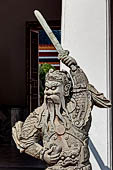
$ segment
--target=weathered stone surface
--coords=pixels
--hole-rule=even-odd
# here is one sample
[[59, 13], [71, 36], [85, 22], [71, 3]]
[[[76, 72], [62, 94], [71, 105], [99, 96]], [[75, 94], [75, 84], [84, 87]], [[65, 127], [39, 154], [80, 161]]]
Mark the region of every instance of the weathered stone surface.
[[[58, 71], [50, 70], [48, 74], [47, 72], [46, 79], [44, 95], [44, 102], [42, 106], [35, 109], [27, 118], [24, 122], [17, 122], [12, 130], [13, 137], [18, 148], [20, 152], [24, 152], [38, 159], [44, 160], [48, 165], [47, 170], [92, 170], [89, 160], [88, 138], [88, 134], [91, 124], [91, 111], [94, 105], [104, 108], [110, 107], [111, 105], [108, 99], [105, 98], [103, 94], [99, 92], [89, 83], [87, 78], [85, 74], [74, 59], [67, 55], [65, 56], [59, 56], [59, 59], [66, 65], [70, 68], [70, 74], [65, 71]], [[42, 140], [44, 144], [40, 145], [40, 140]]]

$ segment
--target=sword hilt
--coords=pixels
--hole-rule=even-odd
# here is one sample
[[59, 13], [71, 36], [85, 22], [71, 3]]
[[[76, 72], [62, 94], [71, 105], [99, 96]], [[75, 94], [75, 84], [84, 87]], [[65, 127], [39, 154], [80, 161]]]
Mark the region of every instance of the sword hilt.
[[65, 56], [68, 56], [69, 55], [69, 51], [67, 50], [63, 50], [59, 53], [58, 58], [60, 59]]
[[[67, 56], [69, 55], [69, 51], [67, 50], [63, 50], [63, 51], [59, 53], [58, 57], [59, 61], [62, 57]], [[71, 70], [74, 71], [76, 70], [76, 68], [74, 64], [73, 63], [70, 67]]]

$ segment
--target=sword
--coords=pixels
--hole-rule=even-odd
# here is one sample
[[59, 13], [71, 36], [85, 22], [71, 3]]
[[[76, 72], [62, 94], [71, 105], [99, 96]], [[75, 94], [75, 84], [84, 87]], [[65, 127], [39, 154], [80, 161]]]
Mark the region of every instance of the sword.
[[60, 56], [69, 55], [69, 51], [68, 50], [64, 50], [59, 42], [55, 36], [51, 29], [48, 25], [46, 21], [42, 15], [38, 10], [35, 10], [34, 13], [37, 19], [46, 33], [50, 39], [52, 43], [56, 49]]

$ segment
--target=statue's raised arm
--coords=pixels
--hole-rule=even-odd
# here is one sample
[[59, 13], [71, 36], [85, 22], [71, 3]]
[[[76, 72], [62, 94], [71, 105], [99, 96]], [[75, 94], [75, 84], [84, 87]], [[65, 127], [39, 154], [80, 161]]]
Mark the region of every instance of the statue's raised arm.
[[59, 59], [67, 66], [70, 68], [70, 72], [73, 79], [73, 82], [74, 88], [85, 88], [87, 86], [88, 82], [88, 80], [84, 72], [83, 71], [78, 65], [75, 59], [72, 57], [68, 55], [62, 56], [59, 55]]
[[92, 95], [93, 105], [97, 105], [95, 106], [103, 108], [111, 107], [111, 104], [109, 100], [105, 97], [104, 97], [103, 93], [98, 92], [95, 87], [91, 84], [90, 84], [86, 75], [82, 69], [78, 65], [75, 59], [72, 57], [68, 55], [63, 55], [65, 56], [59, 55], [59, 59], [68, 67], [70, 68], [70, 72], [73, 80], [73, 92], [76, 91], [76, 92], [81, 90], [84, 89], [86, 89], [90, 91]]

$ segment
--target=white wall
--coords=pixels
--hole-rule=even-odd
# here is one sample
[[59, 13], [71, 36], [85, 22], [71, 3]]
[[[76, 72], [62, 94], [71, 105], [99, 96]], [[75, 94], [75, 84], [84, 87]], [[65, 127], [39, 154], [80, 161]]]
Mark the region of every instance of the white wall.
[[[107, 85], [108, 73], [107, 58], [108, 50], [107, 52], [108, 45], [106, 30], [107, 19], [106, 15], [107, 5], [106, 0], [62, 0], [62, 44], [64, 48], [69, 50], [71, 55], [75, 58], [88, 77], [90, 83], [96, 87], [99, 92], [103, 92], [107, 97], [107, 90], [108, 92]], [[95, 107], [92, 112], [92, 126], [89, 133], [92, 143], [90, 143], [91, 148], [93, 152], [91, 150], [91, 155], [90, 160], [92, 164], [93, 170], [105, 169], [105, 165], [109, 167], [109, 153], [108, 124], [108, 114], [107, 109], [100, 109]], [[64, 69], [64, 65], [62, 63], [60, 67]]]

